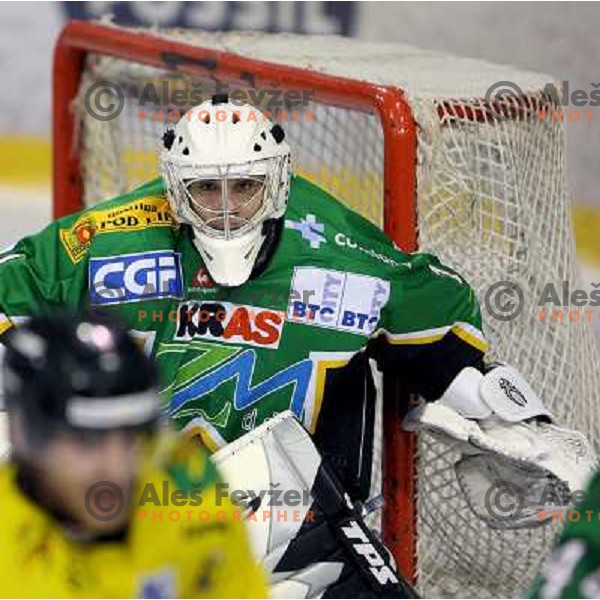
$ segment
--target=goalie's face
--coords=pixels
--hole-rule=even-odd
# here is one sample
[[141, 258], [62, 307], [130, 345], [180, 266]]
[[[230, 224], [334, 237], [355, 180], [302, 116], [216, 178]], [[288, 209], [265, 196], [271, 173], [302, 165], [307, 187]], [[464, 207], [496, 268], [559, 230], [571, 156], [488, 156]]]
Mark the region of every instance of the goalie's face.
[[264, 205], [265, 197], [265, 176], [246, 176], [241, 177], [216, 179], [218, 178], [199, 179], [186, 182], [186, 188], [191, 208], [207, 227], [218, 232], [234, 232], [248, 226], [252, 226]]

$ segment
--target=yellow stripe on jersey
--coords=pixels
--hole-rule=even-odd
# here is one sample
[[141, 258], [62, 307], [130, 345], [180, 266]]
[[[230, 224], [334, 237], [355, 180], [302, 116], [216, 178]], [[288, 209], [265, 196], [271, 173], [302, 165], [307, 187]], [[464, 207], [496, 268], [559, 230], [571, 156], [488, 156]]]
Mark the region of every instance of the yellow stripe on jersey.
[[468, 323], [458, 322], [454, 324], [438, 328], [400, 334], [393, 334], [384, 329], [379, 330], [377, 333], [383, 333], [386, 337], [389, 344], [396, 345], [424, 345], [434, 343], [442, 339], [447, 333], [451, 332], [464, 341], [484, 353], [489, 349], [489, 345], [480, 331]]
[[471, 325], [463, 323], [457, 323], [452, 329], [452, 333], [467, 343], [481, 351], [482, 353], [486, 353], [489, 349], [489, 344], [485, 339], [482, 333]]
[[316, 362], [316, 380], [314, 406], [312, 417], [308, 430], [311, 434], [315, 432], [317, 423], [323, 400], [326, 380], [328, 370], [342, 367], [348, 364], [349, 360], [320, 360]]
[[13, 325], [11, 321], [4, 315], [0, 315], [0, 335], [4, 334], [7, 331], [13, 327]]
[[222, 438], [215, 428], [201, 418], [194, 418], [182, 429], [182, 434], [187, 437], [194, 437], [199, 436], [203, 444], [212, 455], [215, 452], [226, 445], [227, 441]]
[[447, 326], [438, 328], [398, 334], [392, 333], [384, 329], [378, 330], [375, 335], [384, 334], [388, 342], [393, 345], [422, 345], [436, 342], [440, 340], [450, 331], [451, 327]]

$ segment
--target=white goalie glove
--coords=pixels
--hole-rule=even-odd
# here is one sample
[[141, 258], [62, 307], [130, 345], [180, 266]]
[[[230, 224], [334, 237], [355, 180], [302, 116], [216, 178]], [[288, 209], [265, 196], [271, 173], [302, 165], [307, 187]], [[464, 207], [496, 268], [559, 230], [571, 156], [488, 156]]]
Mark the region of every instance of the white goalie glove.
[[553, 424], [551, 414], [519, 372], [508, 365], [499, 365], [484, 374], [471, 366], [462, 370], [439, 400], [417, 406], [409, 411], [403, 424], [407, 431], [427, 431], [442, 441], [457, 446], [460, 455], [455, 465], [458, 481], [470, 507], [477, 516], [494, 528], [514, 528], [538, 526], [550, 519], [554, 510], [571, 504], [571, 496], [575, 491], [583, 489], [586, 480], [597, 465], [597, 458], [587, 438], [577, 431], [561, 428]]

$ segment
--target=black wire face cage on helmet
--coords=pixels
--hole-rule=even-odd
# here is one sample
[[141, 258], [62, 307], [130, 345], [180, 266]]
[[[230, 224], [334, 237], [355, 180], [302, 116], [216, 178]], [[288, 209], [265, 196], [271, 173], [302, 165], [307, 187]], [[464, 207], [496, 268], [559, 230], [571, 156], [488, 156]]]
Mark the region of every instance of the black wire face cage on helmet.
[[289, 175], [283, 175], [288, 165], [288, 156], [282, 156], [240, 164], [206, 167], [169, 163], [165, 164], [165, 173], [176, 202], [176, 213], [199, 232], [213, 238], [227, 240], [239, 237], [257, 228], [266, 219], [281, 216], [286, 206]]

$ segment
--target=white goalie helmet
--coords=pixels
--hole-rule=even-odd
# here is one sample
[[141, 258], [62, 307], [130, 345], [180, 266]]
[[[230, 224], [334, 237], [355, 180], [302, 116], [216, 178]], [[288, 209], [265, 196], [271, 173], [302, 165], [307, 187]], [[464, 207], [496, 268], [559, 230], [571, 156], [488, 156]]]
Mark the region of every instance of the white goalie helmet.
[[160, 157], [162, 175], [166, 183], [171, 208], [179, 222], [189, 224], [194, 232], [194, 242], [215, 282], [225, 286], [238, 286], [248, 280], [254, 270], [267, 261], [279, 236], [288, 199], [290, 178], [290, 149], [281, 126], [273, 123], [258, 109], [250, 105], [236, 105], [223, 98], [216, 97], [188, 110], [176, 125], [165, 132]]

